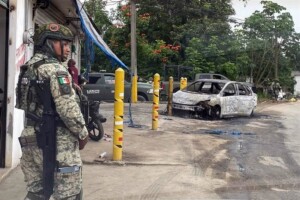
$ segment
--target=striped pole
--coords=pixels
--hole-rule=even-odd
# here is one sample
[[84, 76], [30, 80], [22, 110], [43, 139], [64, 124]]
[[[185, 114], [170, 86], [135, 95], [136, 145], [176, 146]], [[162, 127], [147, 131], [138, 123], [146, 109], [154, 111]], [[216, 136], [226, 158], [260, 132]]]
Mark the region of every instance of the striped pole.
[[122, 159], [122, 151], [123, 145], [122, 147], [123, 141], [123, 123], [124, 105], [124, 101], [123, 103], [124, 97], [124, 70], [120, 68], [118, 68], [115, 72], [115, 83], [114, 104], [114, 122], [113, 143], [113, 160], [116, 161], [121, 161]]
[[154, 76], [153, 97], [153, 101], [152, 118], [152, 128], [153, 130], [157, 130], [158, 126], [158, 119], [159, 113], [158, 115], [159, 103], [159, 94], [160, 80], [160, 76], [157, 72]]

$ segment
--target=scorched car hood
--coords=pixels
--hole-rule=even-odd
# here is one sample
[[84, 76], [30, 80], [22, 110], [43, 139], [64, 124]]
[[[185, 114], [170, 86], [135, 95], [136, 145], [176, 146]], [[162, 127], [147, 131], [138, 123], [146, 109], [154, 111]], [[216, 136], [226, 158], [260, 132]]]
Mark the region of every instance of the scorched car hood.
[[211, 94], [204, 94], [193, 92], [181, 91], [177, 91], [177, 92], [173, 94], [173, 103], [183, 104], [190, 105], [194, 105], [202, 101], [207, 101], [211, 99], [213, 97], [217, 95]]

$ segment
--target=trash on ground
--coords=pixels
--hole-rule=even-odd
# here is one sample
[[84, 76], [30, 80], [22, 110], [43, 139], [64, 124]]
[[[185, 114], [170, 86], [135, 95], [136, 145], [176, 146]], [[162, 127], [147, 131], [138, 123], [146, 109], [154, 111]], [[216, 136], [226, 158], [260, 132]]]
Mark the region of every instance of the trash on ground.
[[165, 120], [173, 120], [173, 119], [166, 117], [162, 118]]
[[106, 141], [111, 142], [112, 140], [112, 139], [111, 135], [105, 134], [104, 133], [103, 140]]
[[298, 100], [294, 98], [292, 98], [288, 101], [292, 102], [296, 102]]
[[100, 154], [99, 157], [100, 158], [104, 158], [107, 153], [105, 152], [104, 152]]

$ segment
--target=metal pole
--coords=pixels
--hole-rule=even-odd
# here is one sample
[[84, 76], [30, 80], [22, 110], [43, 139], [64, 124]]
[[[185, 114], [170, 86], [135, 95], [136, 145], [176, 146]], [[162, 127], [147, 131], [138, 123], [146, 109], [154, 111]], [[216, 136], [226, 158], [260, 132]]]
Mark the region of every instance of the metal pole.
[[122, 147], [123, 141], [123, 126], [124, 106], [124, 101], [123, 103], [124, 95], [124, 70], [120, 68], [118, 68], [115, 72], [115, 92], [114, 96], [115, 100], [114, 107], [114, 123], [113, 144], [113, 160], [116, 161], [121, 161], [122, 159], [122, 151], [123, 145]]
[[131, 11], [131, 64], [132, 80], [132, 102], [137, 102], [137, 57], [136, 32], [136, 7], [135, 0], [131, 0], [130, 13]]

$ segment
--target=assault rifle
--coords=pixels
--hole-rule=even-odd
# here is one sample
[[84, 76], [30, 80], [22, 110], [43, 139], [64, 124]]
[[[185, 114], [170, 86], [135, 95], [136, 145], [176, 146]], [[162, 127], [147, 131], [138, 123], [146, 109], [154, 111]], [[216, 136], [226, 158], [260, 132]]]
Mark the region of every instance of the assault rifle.
[[31, 82], [33, 86], [35, 86], [38, 95], [43, 106], [43, 110], [41, 122], [38, 129], [37, 133], [37, 143], [38, 147], [42, 149], [43, 153], [43, 184], [44, 196], [46, 200], [48, 200], [53, 193], [54, 179], [54, 173], [57, 167], [56, 158], [56, 126], [57, 128], [56, 120], [55, 107], [51, 93], [50, 86], [50, 80], [32, 80]]

